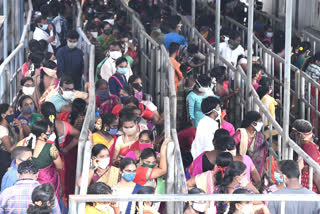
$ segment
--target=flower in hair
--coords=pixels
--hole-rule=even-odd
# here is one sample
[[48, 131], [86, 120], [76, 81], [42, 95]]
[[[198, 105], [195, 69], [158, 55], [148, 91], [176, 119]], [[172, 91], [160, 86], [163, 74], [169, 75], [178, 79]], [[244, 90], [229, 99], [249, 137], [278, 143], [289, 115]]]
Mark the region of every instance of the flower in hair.
[[55, 117], [54, 115], [50, 115], [49, 118], [50, 122], [53, 123], [54, 123]]
[[225, 172], [225, 170], [229, 167], [225, 166], [227, 167], [222, 167], [218, 166], [217, 169], [217, 171], [220, 171], [222, 175], [222, 178], [224, 178]]
[[299, 47], [299, 50], [302, 51], [303, 51], [304, 48], [303, 47]]
[[95, 127], [97, 130], [101, 130], [102, 128], [102, 119], [100, 118], [96, 121], [95, 126]]

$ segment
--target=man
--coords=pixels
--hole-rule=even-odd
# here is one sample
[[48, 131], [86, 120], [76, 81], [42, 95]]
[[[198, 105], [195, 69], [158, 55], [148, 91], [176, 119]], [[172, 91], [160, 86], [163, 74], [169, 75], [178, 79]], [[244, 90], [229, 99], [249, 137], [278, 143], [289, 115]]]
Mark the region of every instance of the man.
[[229, 40], [226, 41], [220, 44], [220, 55], [224, 58], [229, 62], [235, 66], [237, 66], [238, 57], [241, 55], [245, 55], [244, 48], [240, 45], [241, 41], [241, 37], [239, 32], [237, 31], [233, 31], [229, 33], [230, 37]]
[[68, 32], [67, 37], [67, 45], [63, 47], [58, 50], [56, 55], [57, 61], [57, 66], [58, 76], [61, 77], [63, 73], [64, 74], [71, 76], [74, 82], [74, 87], [77, 91], [82, 89], [82, 76], [84, 72], [84, 60], [83, 55], [84, 57], [83, 51], [78, 48], [77, 47], [79, 35], [76, 31], [72, 30]]
[[52, 102], [55, 106], [56, 110], [58, 113], [63, 112], [71, 112], [72, 110], [72, 104], [71, 104], [74, 99], [74, 84], [73, 80], [71, 76], [69, 76], [65, 75], [61, 77], [60, 83], [60, 87], [57, 94], [49, 98], [49, 102]]
[[[118, 42], [114, 42], [110, 44], [108, 56], [103, 64], [101, 68], [100, 73], [101, 78], [107, 81], [109, 81], [110, 77], [113, 76], [116, 72], [117, 71], [115, 63], [118, 58], [122, 57], [121, 46], [122, 45]], [[128, 80], [131, 75], [133, 74], [130, 66], [128, 62], [128, 71], [125, 75], [126, 79]]]
[[174, 81], [175, 79], [175, 87], [177, 92], [177, 87], [180, 81], [181, 80], [183, 79], [183, 75], [181, 71], [180, 70], [180, 64], [176, 59], [179, 55], [179, 49], [180, 45], [178, 43], [172, 42], [169, 47], [169, 53], [170, 59], [174, 68], [175, 72]]
[[185, 39], [182, 35], [178, 35], [181, 30], [182, 25], [180, 16], [175, 15], [177, 16], [172, 16], [166, 21], [169, 23], [167, 23], [170, 30], [170, 33], [166, 34], [164, 37], [164, 43], [167, 50], [172, 42], [178, 43], [180, 45], [188, 46], [188, 44]]
[[[28, 160], [21, 163], [18, 167], [18, 175], [19, 179], [15, 185], [6, 189], [1, 193], [0, 198], [0, 213], [23, 214], [27, 213], [28, 206], [32, 203], [31, 197], [33, 189], [40, 184], [37, 180], [38, 174], [38, 170], [34, 164], [32, 160]], [[53, 208], [52, 213], [57, 214], [61, 213], [59, 209], [57, 199], [55, 199], [55, 203]]]
[[[274, 192], [271, 194], [290, 194], [294, 195], [299, 194], [311, 194], [317, 197], [315, 193], [303, 187], [299, 182], [300, 171], [298, 165], [298, 163], [292, 160], [284, 160], [279, 163], [280, 175], [283, 179], [286, 185], [286, 187], [280, 190]], [[309, 214], [316, 214], [320, 213], [320, 202], [307, 202], [295, 201], [293, 202], [285, 202], [285, 213], [296, 214], [302, 214], [300, 213]], [[281, 214], [281, 201], [271, 201], [268, 206], [271, 214]]]
[[1, 192], [10, 187], [14, 185], [18, 179], [18, 167], [21, 162], [31, 159], [32, 155], [32, 152], [30, 148], [28, 147], [24, 147], [21, 146], [17, 147], [12, 151], [11, 156], [12, 161], [11, 165], [9, 169], [5, 174], [2, 179], [1, 188]]
[[182, 63], [186, 62], [187, 63], [192, 67], [194, 68], [199, 67], [205, 64], [205, 59], [206, 59], [204, 55], [203, 54], [199, 52], [199, 50], [198, 46], [194, 44], [190, 44], [187, 48], [184, 48], [182, 56], [183, 57], [183, 61]]

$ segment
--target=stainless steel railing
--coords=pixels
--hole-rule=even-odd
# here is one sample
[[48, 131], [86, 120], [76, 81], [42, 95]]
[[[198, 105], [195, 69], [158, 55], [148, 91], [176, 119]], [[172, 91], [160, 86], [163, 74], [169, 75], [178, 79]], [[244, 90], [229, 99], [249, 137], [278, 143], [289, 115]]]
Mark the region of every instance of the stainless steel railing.
[[312, 53], [314, 54], [318, 51], [320, 51], [320, 38], [317, 37], [312, 34], [306, 30], [303, 30], [302, 32], [303, 36], [303, 40], [306, 41], [310, 42], [311, 44], [312, 49]]
[[[28, 2], [28, 11], [26, 15], [26, 23], [23, 27], [23, 30], [17, 47], [14, 47], [14, 41], [12, 37], [12, 51], [9, 56], [5, 58], [3, 62], [0, 66], [0, 103], [7, 103], [12, 104], [14, 101], [18, 91], [19, 91], [20, 79], [20, 67], [23, 65], [24, 61], [25, 48], [27, 47], [28, 38], [28, 34], [30, 26], [33, 8], [32, 1], [30, 0]], [[6, 37], [2, 40], [7, 40], [8, 36], [6, 32]], [[4, 31], [8, 31], [5, 28]], [[20, 15], [23, 16], [23, 13]], [[13, 23], [10, 24], [14, 25]], [[16, 17], [19, 18], [21, 17]], [[8, 47], [3, 47], [6, 48]]]

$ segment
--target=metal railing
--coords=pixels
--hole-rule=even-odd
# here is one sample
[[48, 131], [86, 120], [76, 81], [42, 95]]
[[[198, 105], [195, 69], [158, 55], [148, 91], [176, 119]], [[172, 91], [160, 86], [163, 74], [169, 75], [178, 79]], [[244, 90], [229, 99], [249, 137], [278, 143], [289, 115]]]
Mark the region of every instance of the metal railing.
[[312, 34], [305, 29], [305, 30], [302, 31], [303, 37], [303, 41], [307, 41], [311, 43], [311, 45], [312, 53], [314, 54], [318, 51], [320, 51], [320, 38], [317, 37]]
[[[33, 8], [32, 1], [30, 0], [28, 2], [28, 12], [26, 16], [26, 23], [23, 27], [23, 29], [18, 46], [14, 49], [14, 39], [12, 39], [12, 51], [9, 56], [5, 58], [3, 62], [0, 66], [0, 103], [7, 103], [12, 104], [14, 101], [18, 91], [19, 91], [20, 79], [20, 67], [23, 65], [24, 61], [25, 48], [27, 47], [28, 39], [28, 33], [30, 26]], [[8, 39], [4, 36], [4, 40]], [[21, 15], [23, 16], [23, 12]]]
[[[88, 72], [89, 78], [89, 102], [86, 113], [84, 122], [81, 131], [78, 144], [77, 164], [76, 173], [76, 180], [80, 178], [81, 173], [86, 173], [86, 165], [88, 161], [83, 160], [88, 157], [88, 149], [91, 155], [91, 146], [88, 141], [89, 130], [93, 130], [94, 125], [95, 121], [95, 94], [94, 75], [95, 53], [95, 47], [90, 42], [82, 30], [81, 22], [82, 14], [82, 9], [78, 0], [76, 6], [77, 12], [77, 18], [76, 29], [79, 34], [79, 39], [78, 44], [80, 49], [81, 48], [84, 54], [85, 68], [85, 72]], [[76, 184], [75, 189], [75, 193], [78, 194], [85, 195], [87, 190], [87, 186], [83, 187], [85, 182], [89, 180], [83, 177], [82, 182], [81, 190]], [[89, 161], [90, 164], [90, 158]]]
[[[179, 202], [198, 201], [209, 202], [210, 206], [214, 206], [214, 202], [221, 201], [253, 201], [279, 201], [281, 209], [280, 210], [280, 214], [285, 214], [286, 202], [308, 202], [306, 201], [320, 202], [320, 196], [311, 194], [295, 194], [297, 195], [289, 194], [202, 194], [180, 195], [172, 195], [168, 194], [160, 195], [140, 195], [135, 194], [135, 195], [116, 196], [110, 195], [89, 195], [85, 197], [80, 196], [76, 195], [70, 195], [69, 200], [70, 207], [69, 210], [70, 213], [77, 213], [76, 205], [77, 203], [94, 202], [98, 201], [103, 202], [111, 202], [109, 201], [124, 202], [129, 201], [138, 202], [139, 214], [143, 214], [143, 202], [147, 201], [158, 202]], [[183, 214], [183, 211], [173, 212], [176, 214]]]

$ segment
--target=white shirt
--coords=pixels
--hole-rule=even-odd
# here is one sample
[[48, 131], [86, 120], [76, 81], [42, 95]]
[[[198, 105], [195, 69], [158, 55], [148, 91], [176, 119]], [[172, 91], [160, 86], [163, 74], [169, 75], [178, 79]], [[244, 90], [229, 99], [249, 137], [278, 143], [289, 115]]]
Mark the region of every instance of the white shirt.
[[[115, 60], [110, 57], [109, 57], [102, 66], [100, 72], [101, 78], [107, 81], [109, 81], [110, 77], [114, 75], [116, 72]], [[133, 73], [129, 64], [128, 62], [128, 71], [125, 75], [125, 76], [128, 82], [129, 78]]]
[[196, 131], [196, 135], [191, 147], [191, 153], [193, 157], [193, 159], [197, 158], [200, 154], [206, 151], [210, 151], [214, 150], [214, 147], [212, 142], [214, 137], [215, 131], [220, 128], [218, 122], [208, 116], [205, 116], [204, 118], [199, 121], [198, 126]]
[[[33, 35], [33, 39], [37, 40], [38, 41], [42, 40], [43, 39], [47, 41], [51, 36], [45, 31], [41, 29], [38, 27], [36, 27], [34, 32]], [[48, 52], [54, 53], [52, 46], [52, 45], [56, 45], [54, 46], [58, 47], [60, 43], [57, 36], [55, 36], [55, 40], [52, 42], [48, 44]]]
[[245, 55], [244, 48], [240, 45], [234, 50], [233, 50], [229, 47], [228, 42], [222, 42], [224, 43], [220, 43], [220, 55], [225, 59], [236, 67], [237, 65], [237, 61], [239, 56], [241, 55]]
[[9, 136], [9, 130], [5, 127], [1, 125], [0, 126], [0, 144], [2, 144], [2, 138], [6, 136]]

